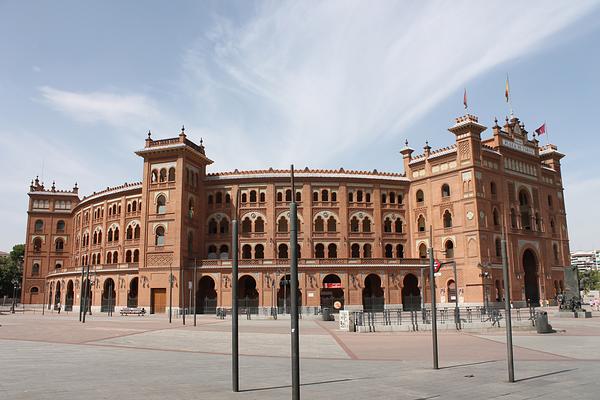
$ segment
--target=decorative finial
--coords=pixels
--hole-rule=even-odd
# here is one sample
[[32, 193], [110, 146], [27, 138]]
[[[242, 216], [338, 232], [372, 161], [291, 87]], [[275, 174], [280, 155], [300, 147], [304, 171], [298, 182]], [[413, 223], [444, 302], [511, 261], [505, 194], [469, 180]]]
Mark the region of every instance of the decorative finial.
[[408, 139], [405, 139], [405, 146], [408, 147], [409, 141], [408, 143]]
[[498, 120], [496, 116], [494, 119], [495, 126], [496, 125], [498, 124]]
[[201, 138], [200, 141], [200, 145], [203, 146], [203, 138]]
[[429, 146], [428, 141], [427, 139], [425, 144], [427, 145], [425, 146]]
[[186, 126], [182, 125], [181, 132], [184, 133], [185, 131], [185, 127]]
[[76, 181], [74, 187], [77, 188], [78, 188], [78, 184]]
[[148, 130], [147, 136], [148, 134], [148, 139], [151, 139], [151, 130]]

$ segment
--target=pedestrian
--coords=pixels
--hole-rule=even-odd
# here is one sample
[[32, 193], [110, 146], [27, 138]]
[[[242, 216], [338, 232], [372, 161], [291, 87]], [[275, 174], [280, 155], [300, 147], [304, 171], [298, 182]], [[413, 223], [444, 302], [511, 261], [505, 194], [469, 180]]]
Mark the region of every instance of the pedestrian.
[[61, 304], [59, 301], [57, 304], [57, 309], [59, 315], [61, 311]]

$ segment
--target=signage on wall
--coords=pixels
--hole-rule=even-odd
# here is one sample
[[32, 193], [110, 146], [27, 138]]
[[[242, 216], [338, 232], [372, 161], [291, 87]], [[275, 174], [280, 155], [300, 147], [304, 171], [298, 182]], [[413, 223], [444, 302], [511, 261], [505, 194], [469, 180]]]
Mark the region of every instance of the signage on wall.
[[323, 288], [330, 289], [341, 289], [342, 287], [342, 283], [324, 283], [323, 286]]
[[334, 307], [337, 311], [338, 310], [342, 307], [342, 303], [339, 301], [335, 301], [334, 303]]

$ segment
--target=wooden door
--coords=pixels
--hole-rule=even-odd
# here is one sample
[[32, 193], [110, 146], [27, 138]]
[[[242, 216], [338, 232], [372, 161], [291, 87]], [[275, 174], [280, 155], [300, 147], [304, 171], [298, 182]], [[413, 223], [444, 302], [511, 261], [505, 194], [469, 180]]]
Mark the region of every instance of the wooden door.
[[166, 309], [166, 288], [157, 288], [155, 289], [151, 289], [151, 314], [160, 313], [165, 313]]

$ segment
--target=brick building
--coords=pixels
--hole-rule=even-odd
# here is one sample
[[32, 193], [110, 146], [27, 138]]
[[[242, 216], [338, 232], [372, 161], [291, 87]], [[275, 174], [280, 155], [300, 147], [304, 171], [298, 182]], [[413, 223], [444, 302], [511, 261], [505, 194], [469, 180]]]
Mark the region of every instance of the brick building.
[[144, 148], [135, 153], [143, 159], [142, 182], [113, 187], [79, 198], [77, 185], [68, 192], [46, 187], [37, 179], [30, 184], [22, 301], [49, 307], [59, 303], [68, 309], [78, 309], [82, 288], [82, 266], [91, 265], [91, 282], [83, 285], [91, 294], [93, 311], [107, 310], [110, 306], [141, 306], [159, 314], [169, 308], [169, 275], [173, 274], [173, 308], [191, 307], [189, 286], [196, 268], [196, 311], [212, 312], [216, 306], [231, 306], [231, 221], [238, 212], [240, 227], [240, 273], [238, 298], [243, 306], [265, 308], [286, 303], [290, 295], [286, 277], [289, 266], [289, 202], [294, 196], [299, 209], [299, 297], [303, 308], [339, 303], [347, 308], [416, 307], [429, 300], [426, 250], [430, 243], [430, 225], [436, 259], [456, 261], [458, 276], [456, 283], [451, 268], [443, 268], [436, 280], [439, 302], [448, 303], [457, 297], [461, 304], [480, 304], [503, 299], [503, 287], [500, 245], [502, 226], [506, 226], [512, 297], [516, 304], [554, 298], [563, 289], [564, 269], [569, 263], [569, 247], [560, 163], [563, 156], [554, 145], [540, 146], [517, 118], [507, 119], [502, 127], [495, 123], [488, 138], [480, 137], [486, 129], [475, 116], [465, 115], [449, 128], [455, 143], [437, 151], [426, 145], [422, 154], [416, 156], [407, 144], [400, 150], [405, 173], [304, 169], [296, 172], [296, 189], [290, 189], [288, 170], [267, 170], [206, 173], [211, 162], [203, 145], [189, 141], [183, 129], [177, 138], [155, 140], [148, 134]]

